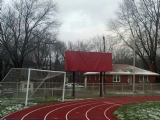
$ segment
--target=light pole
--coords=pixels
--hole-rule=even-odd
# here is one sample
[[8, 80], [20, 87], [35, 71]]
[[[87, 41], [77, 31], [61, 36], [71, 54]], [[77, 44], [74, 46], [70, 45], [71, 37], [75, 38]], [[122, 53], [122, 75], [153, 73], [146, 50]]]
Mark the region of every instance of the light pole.
[[135, 96], [135, 40], [134, 38], [134, 42], [133, 55], [133, 96]]
[[104, 49], [104, 53], [105, 51], [105, 37], [103, 35], [103, 39]]
[[[135, 96], [135, 38], [133, 33], [133, 41], [134, 39], [133, 48], [133, 96]], [[134, 31], [135, 31], [135, 19], [133, 25], [134, 23]], [[133, 1], [135, 8], [136, 6], [134, 0]], [[134, 32], [134, 33], [135, 33], [135, 32]]]
[[[106, 94], [105, 89], [105, 73], [104, 71], [103, 82], [103, 86], [104, 94]], [[104, 49], [104, 54], [105, 52], [105, 37], [103, 35], [103, 39]]]

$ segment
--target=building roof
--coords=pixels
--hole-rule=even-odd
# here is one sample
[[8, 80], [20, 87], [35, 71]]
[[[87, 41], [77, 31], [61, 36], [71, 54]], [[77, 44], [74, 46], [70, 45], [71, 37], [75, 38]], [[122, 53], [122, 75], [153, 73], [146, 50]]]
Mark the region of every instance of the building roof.
[[[134, 67], [130, 65], [124, 64], [112, 64], [113, 71], [107, 72], [104, 73], [107, 75], [132, 75], [133, 73], [133, 71]], [[142, 75], [155, 76], [159, 76], [159, 74], [157, 74], [157, 73], [146, 70], [136, 67], [135, 68], [135, 75]], [[99, 75], [99, 72], [87, 72], [83, 74], [86, 75], [97, 75], [95, 74]]]

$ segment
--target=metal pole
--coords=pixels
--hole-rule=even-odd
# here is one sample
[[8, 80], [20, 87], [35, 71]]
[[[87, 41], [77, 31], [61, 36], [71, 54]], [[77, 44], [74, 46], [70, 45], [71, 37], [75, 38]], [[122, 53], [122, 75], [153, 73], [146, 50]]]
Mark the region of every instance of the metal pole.
[[102, 97], [102, 72], [100, 72], [100, 97]]
[[152, 94], [152, 82], [151, 84], [151, 96]]
[[64, 81], [63, 88], [62, 101], [64, 101], [65, 88], [66, 77], [66, 73], [64, 73]]
[[105, 51], [105, 37], [103, 35], [103, 39], [104, 49], [104, 53]]
[[144, 78], [143, 80], [143, 95], [144, 93]]
[[44, 88], [44, 97], [47, 98], [46, 91], [46, 84], [48, 83], [43, 84], [45, 85]]
[[72, 96], [75, 97], [75, 72], [73, 72], [73, 89]]
[[[133, 57], [133, 96], [135, 96], [135, 37], [134, 39], [134, 44]], [[136, 7], [134, 0], [133, 1], [133, 2]], [[135, 29], [135, 25], [134, 23], [134, 27]], [[135, 22], [135, 21], [134, 20], [134, 22]], [[134, 38], [134, 35], [133, 36]]]
[[123, 93], [123, 82], [122, 84], [122, 95]]
[[92, 91], [92, 96], [94, 92], [94, 84], [93, 82]]
[[19, 88], [18, 83], [20, 82], [17, 82], [17, 98], [18, 96]]
[[50, 71], [52, 69], [52, 65], [51, 64], [52, 64], [51, 59], [51, 54], [50, 52]]
[[134, 39], [134, 44], [133, 57], [133, 96], [135, 96], [135, 41]]
[[[104, 71], [103, 82], [103, 86], [104, 94], [106, 94], [106, 93], [105, 90], [106, 92], [105, 87], [105, 73]], [[104, 49], [104, 54], [105, 52], [105, 37], [103, 36]]]
[[27, 86], [26, 97], [25, 106], [27, 106], [28, 100], [28, 95], [29, 89], [30, 77], [30, 70], [29, 68], [28, 75], [28, 79]]

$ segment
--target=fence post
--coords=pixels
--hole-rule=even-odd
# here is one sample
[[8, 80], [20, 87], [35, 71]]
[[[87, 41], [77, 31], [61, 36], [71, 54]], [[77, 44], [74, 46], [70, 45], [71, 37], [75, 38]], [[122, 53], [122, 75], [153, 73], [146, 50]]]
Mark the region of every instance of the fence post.
[[100, 89], [100, 97], [102, 97], [102, 83], [103, 85], [102, 80], [102, 72], [100, 72], [100, 87], [99, 85]]
[[114, 82], [113, 84], [113, 94], [114, 92]]
[[143, 81], [143, 96], [144, 94], [144, 79]]
[[77, 88], [76, 91], [75, 91], [77, 96], [75, 97], [79, 98], [79, 94], [78, 96], [79, 92], [79, 88]]
[[123, 82], [122, 84], [122, 95], [123, 93]]
[[152, 94], [152, 82], [151, 84], [151, 96]]
[[[64, 77], [63, 90], [62, 97], [62, 101], [64, 101], [65, 93], [66, 87], [65, 89], [66, 77], [66, 72], [64, 73]], [[52, 86], [53, 86], [53, 85], [52, 84]]]
[[46, 99], [46, 83], [44, 83], [44, 96]]
[[17, 99], [18, 97], [18, 90], [19, 92], [18, 85], [18, 81], [17, 84]]
[[51, 88], [52, 92], [52, 99], [53, 97], [53, 87]]
[[53, 99], [53, 80], [50, 84], [51, 84], [51, 88], [49, 89], [51, 89], [51, 93], [52, 95], [51, 95]]
[[93, 82], [92, 89], [92, 96], [94, 92], [94, 84]]
[[31, 69], [28, 70], [28, 75], [27, 88], [26, 95], [25, 106], [27, 106], [28, 102], [28, 97], [29, 89], [30, 77], [30, 73]]

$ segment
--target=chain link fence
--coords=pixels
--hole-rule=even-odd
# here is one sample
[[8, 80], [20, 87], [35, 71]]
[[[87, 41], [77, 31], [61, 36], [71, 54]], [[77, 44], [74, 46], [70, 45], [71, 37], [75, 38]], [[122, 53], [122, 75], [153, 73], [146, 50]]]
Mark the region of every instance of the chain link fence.
[[[112, 83], [110, 84], [102, 84], [102, 96], [105, 97], [110, 97], [127, 96], [133, 96], [133, 84], [117, 84]], [[78, 98], [87, 98], [85, 97], [91, 98], [100, 97], [100, 84], [98, 83], [89, 83], [91, 84], [78, 83], [84, 87], [76, 87], [75, 85], [75, 97]], [[136, 84], [135, 85], [135, 96], [155, 95], [160, 95], [160, 84], [158, 83], [138, 83]], [[69, 97], [72, 96], [72, 88], [66, 88], [65, 91], [65, 97]]]
[[[63, 88], [63, 83], [45, 82], [41, 84], [42, 83], [36, 82], [31, 82], [29, 86], [29, 93], [28, 100], [34, 102], [44, 101], [50, 99], [60, 99], [62, 98]], [[0, 100], [4, 102], [8, 100], [11, 101], [8, 103], [12, 104], [17, 103], [24, 103], [26, 98], [27, 84], [27, 83], [20, 82], [16, 82], [12, 83], [13, 82], [3, 83], [2, 81], [1, 85], [0, 96]], [[98, 98], [100, 95], [100, 84], [98, 83], [90, 83], [92, 84], [86, 83], [88, 84], [80, 83], [76, 83], [75, 86], [75, 95], [74, 97], [72, 96], [73, 90], [73, 84], [69, 83], [68, 82], [65, 86], [65, 99], [69, 98]], [[131, 84], [103, 84], [102, 87], [102, 96], [105, 97], [109, 97], [128, 96], [133, 96], [133, 85]], [[139, 84], [135, 84], [135, 95], [137, 96], [156, 95], [160, 95], [160, 84], [158, 83], [137, 83]]]
[[[28, 102], [42, 102], [50, 100], [61, 99], [62, 99], [63, 88], [63, 84], [61, 83], [46, 82], [42, 83], [38, 82], [30, 82], [28, 94]], [[26, 99], [27, 87], [27, 82], [4, 82], [0, 83], [1, 86], [0, 91], [0, 102], [4, 104], [6, 103], [7, 104], [24, 104]]]

